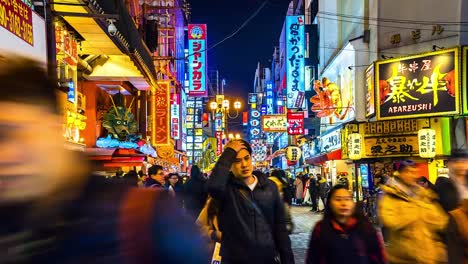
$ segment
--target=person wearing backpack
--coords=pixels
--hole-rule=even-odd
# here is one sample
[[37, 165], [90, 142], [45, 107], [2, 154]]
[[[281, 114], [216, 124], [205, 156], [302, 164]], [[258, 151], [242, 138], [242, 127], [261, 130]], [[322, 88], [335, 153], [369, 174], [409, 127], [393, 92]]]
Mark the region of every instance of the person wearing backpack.
[[385, 264], [386, 260], [382, 238], [369, 221], [362, 215], [361, 210], [357, 209], [352, 194], [345, 185], [335, 185], [329, 193], [323, 219], [317, 223], [313, 229], [306, 256], [306, 264], [340, 264], [344, 263], [351, 264]]

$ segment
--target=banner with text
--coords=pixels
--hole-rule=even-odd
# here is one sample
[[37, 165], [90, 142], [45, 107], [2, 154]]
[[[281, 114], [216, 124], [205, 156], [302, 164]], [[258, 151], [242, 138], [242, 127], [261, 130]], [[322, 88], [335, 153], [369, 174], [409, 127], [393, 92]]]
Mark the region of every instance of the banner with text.
[[305, 89], [305, 47], [304, 20], [304, 16], [286, 16], [286, 58], [287, 104], [288, 109], [302, 108], [303, 106]]
[[382, 61], [376, 63], [376, 92], [377, 118], [381, 120], [390, 119], [410, 118], [430, 116], [452, 115], [459, 114], [459, 48], [445, 50], [418, 55]]
[[207, 90], [207, 51], [206, 53], [207, 45], [207, 28], [206, 24], [188, 24], [188, 47], [189, 51], [188, 58], [188, 65], [189, 87], [189, 96], [204, 97], [208, 95]]

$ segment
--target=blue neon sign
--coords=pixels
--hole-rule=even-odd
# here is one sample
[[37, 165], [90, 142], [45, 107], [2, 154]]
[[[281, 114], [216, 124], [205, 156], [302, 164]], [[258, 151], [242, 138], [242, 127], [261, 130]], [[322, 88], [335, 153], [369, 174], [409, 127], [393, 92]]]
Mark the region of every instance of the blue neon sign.
[[304, 16], [286, 16], [286, 51], [287, 95], [287, 109], [302, 108], [304, 100], [305, 86], [305, 53]]

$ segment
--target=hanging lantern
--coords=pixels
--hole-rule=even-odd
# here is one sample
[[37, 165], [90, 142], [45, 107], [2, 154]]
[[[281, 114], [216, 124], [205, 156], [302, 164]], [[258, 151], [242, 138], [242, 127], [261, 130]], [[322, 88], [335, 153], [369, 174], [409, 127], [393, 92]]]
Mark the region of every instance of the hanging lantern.
[[288, 146], [286, 150], [286, 157], [288, 161], [292, 162], [296, 162], [301, 158], [302, 152], [301, 148], [297, 146]]
[[348, 155], [349, 159], [354, 160], [358, 160], [362, 158], [362, 137], [360, 134], [356, 133], [352, 133], [348, 135]]
[[418, 131], [419, 156], [423, 158], [434, 158], [436, 154], [436, 133], [434, 129], [422, 129]]

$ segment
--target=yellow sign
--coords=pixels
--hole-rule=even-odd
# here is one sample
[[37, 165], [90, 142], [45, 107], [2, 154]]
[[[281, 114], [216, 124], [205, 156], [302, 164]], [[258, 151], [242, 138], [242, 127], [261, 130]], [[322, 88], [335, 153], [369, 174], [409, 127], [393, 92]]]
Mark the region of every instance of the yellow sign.
[[397, 156], [418, 155], [419, 148], [418, 145], [418, 139], [417, 135], [397, 135], [399, 136], [375, 137], [365, 137], [364, 141], [365, 143], [365, 153], [366, 157], [376, 157], [383, 156], [387, 157], [392, 156]]
[[262, 118], [262, 128], [264, 132], [286, 132], [288, 124], [286, 115], [263, 115]]

